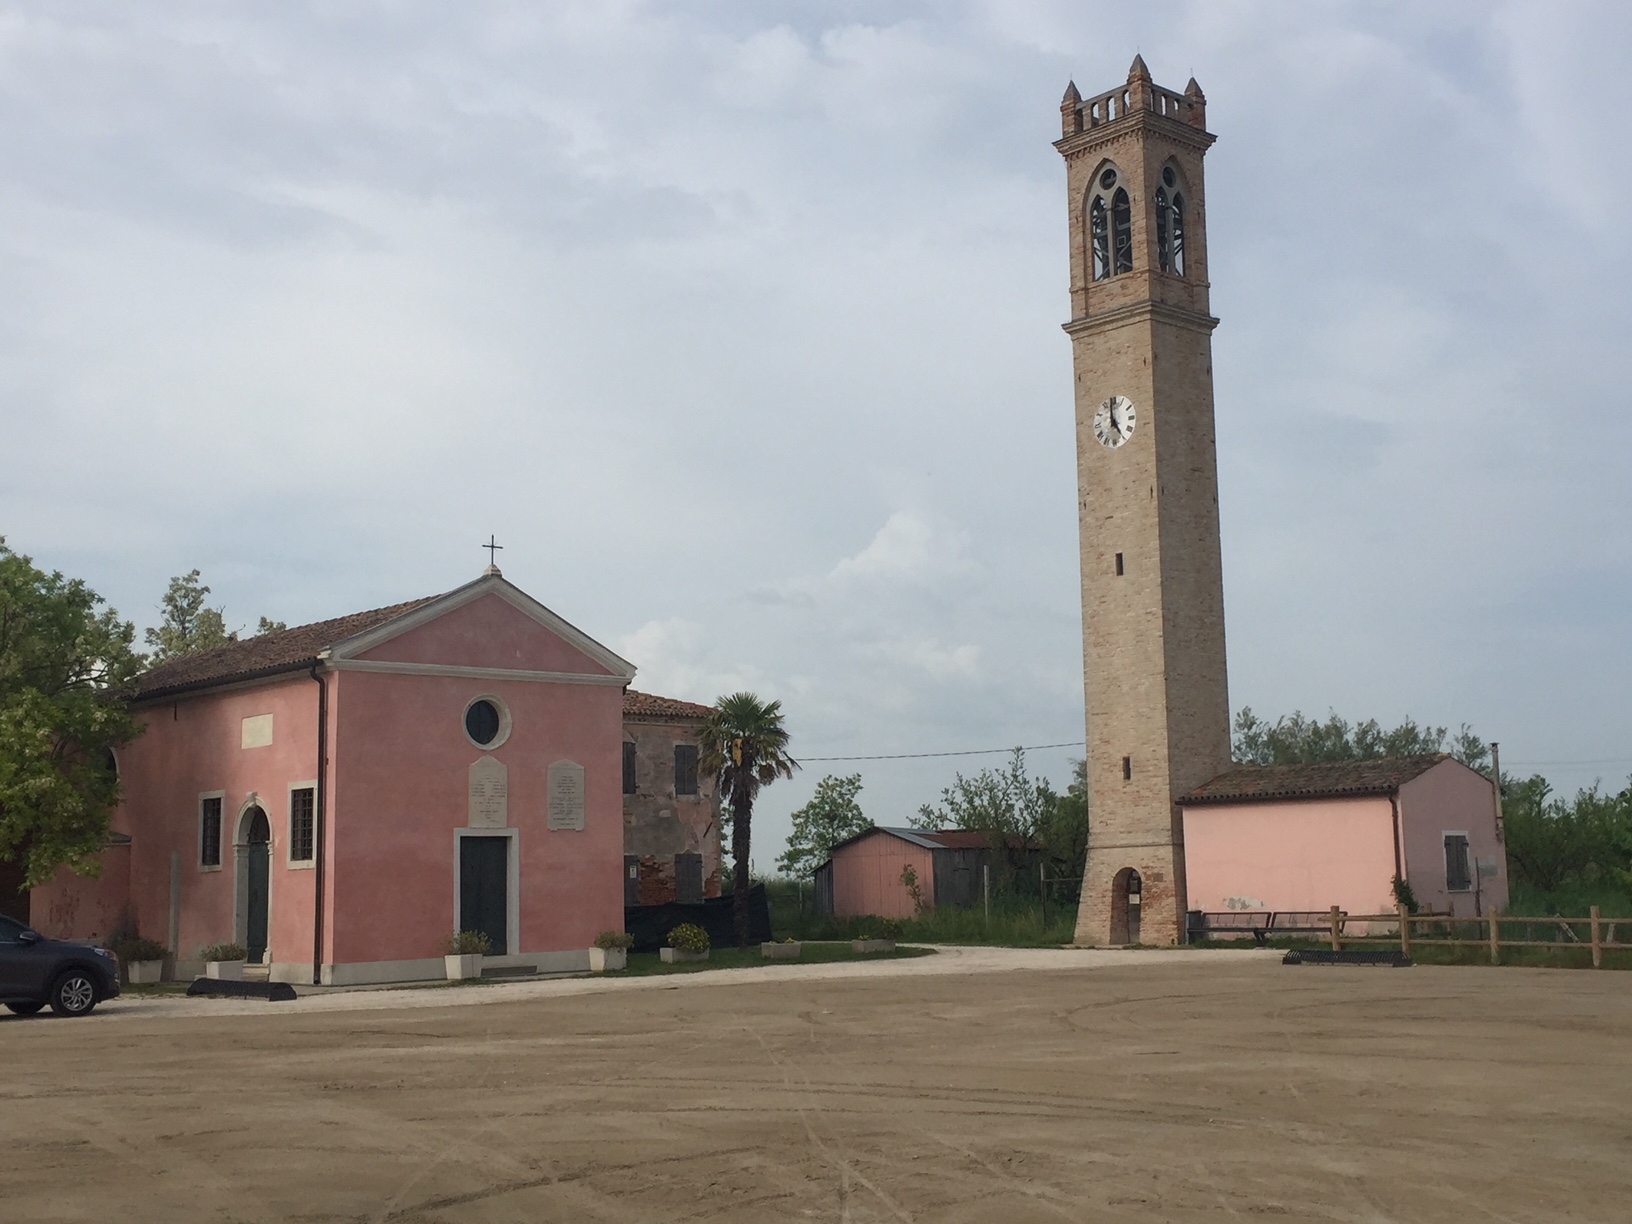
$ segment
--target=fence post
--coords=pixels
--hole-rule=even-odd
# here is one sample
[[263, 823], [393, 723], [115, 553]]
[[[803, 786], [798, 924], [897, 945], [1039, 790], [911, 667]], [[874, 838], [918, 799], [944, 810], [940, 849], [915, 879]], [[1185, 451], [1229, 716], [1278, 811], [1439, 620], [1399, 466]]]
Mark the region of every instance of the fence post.
[[1330, 908], [1330, 939], [1332, 951], [1341, 951], [1341, 912], [1339, 907], [1335, 905]]
[[1602, 947], [1600, 917], [1600, 907], [1594, 904], [1590, 909], [1592, 964], [1594, 968], [1602, 968]]
[[1043, 924], [1045, 932], [1049, 924], [1048, 905], [1048, 891], [1046, 875], [1046, 864], [1039, 862], [1040, 892]]
[[989, 934], [990, 912], [990, 868], [989, 864], [983, 864], [983, 896], [986, 926]]
[[1401, 950], [1402, 956], [1409, 958], [1411, 951], [1410, 915], [1406, 905], [1402, 902], [1397, 905], [1398, 910], [1400, 927]]
[[1492, 906], [1488, 913], [1489, 933], [1488, 937], [1490, 960], [1492, 965], [1500, 965], [1499, 908]]

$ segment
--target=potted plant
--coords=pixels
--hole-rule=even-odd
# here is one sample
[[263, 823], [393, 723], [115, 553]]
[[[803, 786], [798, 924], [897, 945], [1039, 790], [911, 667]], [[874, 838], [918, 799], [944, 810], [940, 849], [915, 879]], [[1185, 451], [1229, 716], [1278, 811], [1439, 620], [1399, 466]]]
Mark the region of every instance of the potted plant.
[[247, 960], [247, 950], [244, 946], [233, 943], [222, 943], [201, 948], [198, 958], [205, 962], [206, 977], [213, 979], [228, 981], [242, 980]]
[[491, 952], [492, 945], [489, 936], [479, 931], [457, 931], [449, 938], [444, 959], [447, 980], [454, 981], [481, 978], [483, 957]]
[[600, 933], [589, 951], [591, 972], [621, 971], [627, 968], [627, 955], [634, 941], [632, 936], [626, 932], [608, 930]]
[[880, 920], [875, 925], [875, 930], [863, 931], [860, 937], [852, 941], [852, 950], [856, 953], [887, 953], [895, 951], [896, 941], [902, 930], [901, 924], [894, 920]]
[[162, 981], [164, 962], [169, 949], [155, 941], [137, 936], [115, 941], [112, 948], [125, 970], [126, 979], [129, 984], [152, 984]]
[[666, 963], [709, 960], [711, 942], [706, 931], [696, 924], [684, 923], [672, 929], [668, 936], [668, 946], [660, 950], [661, 960]]
[[768, 960], [796, 960], [800, 958], [803, 945], [798, 941], [790, 937], [782, 942], [769, 941], [760, 943], [762, 958]]

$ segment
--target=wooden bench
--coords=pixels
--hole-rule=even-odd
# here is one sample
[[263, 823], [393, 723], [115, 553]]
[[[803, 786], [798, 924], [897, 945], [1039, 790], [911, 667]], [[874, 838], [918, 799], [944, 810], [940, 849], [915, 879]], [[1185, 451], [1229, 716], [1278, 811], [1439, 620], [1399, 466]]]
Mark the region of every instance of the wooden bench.
[[1244, 911], [1190, 911], [1187, 915], [1187, 936], [1192, 941], [1208, 937], [1251, 935], [1256, 945], [1263, 946], [1270, 936], [1329, 935], [1331, 930], [1331, 911]]

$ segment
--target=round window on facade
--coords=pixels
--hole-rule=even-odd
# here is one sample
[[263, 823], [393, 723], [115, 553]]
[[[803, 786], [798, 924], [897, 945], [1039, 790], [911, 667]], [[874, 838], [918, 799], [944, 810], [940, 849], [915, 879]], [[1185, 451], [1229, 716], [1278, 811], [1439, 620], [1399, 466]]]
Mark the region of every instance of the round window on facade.
[[468, 738], [475, 746], [486, 749], [496, 748], [505, 742], [510, 732], [511, 722], [508, 710], [504, 703], [495, 696], [483, 695], [472, 700], [466, 708], [464, 716], [464, 727]]
[[1108, 190], [1112, 188], [1116, 182], [1116, 172], [1113, 168], [1108, 168], [1103, 171], [1099, 181], [1101, 189]]
[[1176, 176], [1173, 169], [1170, 165], [1169, 167], [1164, 167], [1162, 175], [1163, 181], [1170, 188], [1175, 186], [1176, 182]]

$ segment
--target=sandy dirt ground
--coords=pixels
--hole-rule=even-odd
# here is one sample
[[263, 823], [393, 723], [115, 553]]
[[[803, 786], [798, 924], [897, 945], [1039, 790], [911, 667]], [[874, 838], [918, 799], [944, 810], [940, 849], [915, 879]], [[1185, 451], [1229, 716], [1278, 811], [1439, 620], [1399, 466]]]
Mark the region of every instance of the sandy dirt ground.
[[609, 982], [573, 981], [312, 997], [289, 1004], [122, 1000], [81, 1021], [0, 1020], [0, 1221], [767, 1221], [1214, 1221], [1232, 1216], [1310, 1221], [1625, 1221], [1632, 1218], [1632, 974], [1513, 969], [1288, 967], [1253, 953], [1061, 953], [950, 953], [915, 961]]

